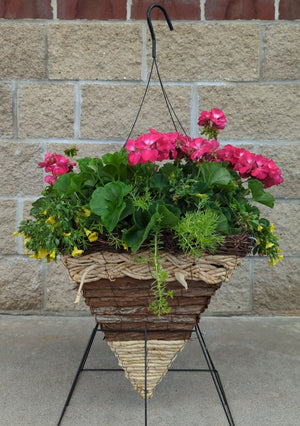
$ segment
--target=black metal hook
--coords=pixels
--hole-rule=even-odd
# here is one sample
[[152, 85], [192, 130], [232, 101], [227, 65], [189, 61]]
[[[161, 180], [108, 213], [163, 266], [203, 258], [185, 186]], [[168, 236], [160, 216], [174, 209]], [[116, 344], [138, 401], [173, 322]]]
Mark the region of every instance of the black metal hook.
[[153, 4], [148, 8], [147, 15], [147, 20], [149, 28], [151, 34], [152, 42], [152, 58], [156, 58], [156, 39], [152, 23], [150, 15], [153, 8], [157, 7], [162, 10], [164, 14], [169, 27], [171, 31], [174, 29], [172, 24], [166, 11], [164, 7], [158, 4]]

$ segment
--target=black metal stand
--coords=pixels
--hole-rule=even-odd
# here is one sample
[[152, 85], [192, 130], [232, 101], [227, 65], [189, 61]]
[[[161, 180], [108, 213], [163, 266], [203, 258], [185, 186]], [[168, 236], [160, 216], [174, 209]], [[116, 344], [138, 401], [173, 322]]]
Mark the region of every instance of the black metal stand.
[[[214, 365], [206, 345], [204, 338], [198, 325], [197, 324], [192, 332], [196, 334], [199, 343], [208, 368], [209, 369], [179, 369], [171, 368], [169, 372], [183, 371], [186, 372], [209, 372], [212, 378], [224, 411], [228, 422], [229, 426], [235, 426], [235, 425], [225, 393], [220, 377]], [[92, 332], [78, 369], [74, 379], [63, 409], [57, 426], [61, 425], [65, 413], [71, 399], [80, 375], [84, 371], [124, 371], [120, 368], [100, 368], [94, 369], [84, 368], [91, 348], [93, 344], [97, 331], [102, 331], [97, 323]], [[152, 331], [142, 330], [133, 330], [136, 332], [144, 333], [145, 351], [145, 395], [147, 395], [147, 335]], [[145, 421], [145, 426], [147, 426], [147, 397], [144, 401]], [[109, 330], [109, 332], [129, 332], [129, 330]], [[164, 330], [162, 331], [170, 332], [170, 330]]]

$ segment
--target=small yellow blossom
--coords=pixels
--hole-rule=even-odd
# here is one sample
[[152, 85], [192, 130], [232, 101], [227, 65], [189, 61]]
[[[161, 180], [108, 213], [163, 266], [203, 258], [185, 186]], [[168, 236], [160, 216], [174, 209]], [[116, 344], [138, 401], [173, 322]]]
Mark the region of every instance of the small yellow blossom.
[[49, 253], [49, 258], [54, 259], [56, 258], [56, 254], [55, 250], [51, 250]]
[[55, 216], [50, 216], [46, 221], [46, 223], [55, 225], [57, 223], [55, 219]]
[[67, 233], [63, 233], [62, 236], [67, 237], [71, 236], [71, 232]]
[[260, 238], [256, 237], [257, 243], [258, 246], [259, 244], [260, 246], [261, 242]]
[[97, 241], [98, 237], [98, 233], [97, 232], [93, 232], [88, 235], [88, 240], [91, 242]]
[[88, 236], [93, 232], [91, 231], [86, 228], [84, 228], [84, 230], [87, 236]]
[[35, 251], [33, 254], [28, 257], [32, 258], [39, 259], [38, 255]]
[[122, 245], [125, 250], [128, 250], [128, 245], [124, 242], [122, 242]]
[[25, 238], [23, 243], [26, 248], [27, 243], [31, 241], [32, 238], [30, 237], [26, 237], [28, 238]]
[[271, 263], [270, 261], [269, 266], [273, 266], [277, 264], [278, 262], [283, 260], [283, 256], [281, 255], [279, 255], [277, 259], [271, 259]]
[[47, 214], [47, 210], [44, 210], [43, 213], [46, 217]]
[[277, 259], [272, 259], [270, 263], [269, 264], [270, 267], [273, 266], [277, 264], [279, 260]]
[[75, 246], [71, 254], [73, 256], [71, 257], [76, 257], [82, 254], [84, 251], [79, 249]]
[[257, 230], [260, 231], [264, 228], [260, 225], [258, 225]]
[[267, 240], [266, 245], [266, 249], [270, 248], [274, 246], [274, 243], [268, 242]]
[[48, 252], [46, 248], [44, 247], [40, 247], [38, 252], [35, 252], [31, 255], [29, 257], [38, 259], [42, 259], [46, 257], [48, 254]]
[[186, 190], [187, 189], [190, 188], [190, 185], [186, 184], [188, 185], [185, 185]]
[[196, 194], [197, 197], [201, 199], [205, 198], [206, 196], [206, 194], [204, 193], [200, 193]]
[[46, 248], [44, 247], [40, 247], [38, 254], [38, 258], [40, 259], [45, 258], [48, 254], [48, 252]]
[[19, 234], [19, 232], [14, 232], [13, 234], [16, 238]]
[[80, 212], [79, 210], [77, 213], [77, 215], [81, 216], [88, 217], [91, 215], [91, 211], [84, 207], [82, 207]]
[[272, 223], [270, 227], [270, 230], [273, 235], [274, 232], [274, 224]]

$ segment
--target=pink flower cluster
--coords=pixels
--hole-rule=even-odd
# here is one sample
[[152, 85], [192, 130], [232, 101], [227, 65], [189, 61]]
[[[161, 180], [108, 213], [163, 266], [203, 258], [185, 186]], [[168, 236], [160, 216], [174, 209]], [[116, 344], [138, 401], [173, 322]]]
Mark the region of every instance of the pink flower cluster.
[[216, 140], [208, 140], [200, 137], [198, 138], [186, 138], [185, 144], [180, 147], [180, 150], [184, 153], [186, 158], [192, 161], [198, 161], [198, 162], [202, 160], [211, 161], [215, 158], [215, 153], [219, 146], [219, 142]]
[[222, 149], [218, 150], [216, 154], [219, 161], [226, 161], [233, 165], [233, 169], [239, 173], [242, 178], [248, 178], [253, 177], [261, 181], [266, 189], [274, 185], [278, 185], [283, 182], [281, 171], [276, 165], [274, 161], [262, 156], [250, 152], [243, 148], [238, 148], [231, 145], [227, 145]]
[[213, 108], [209, 113], [209, 111], [205, 111], [201, 112], [201, 114], [198, 120], [198, 124], [199, 126], [210, 127], [210, 128], [220, 130], [225, 128], [225, 124], [227, 120], [222, 110], [217, 109]]
[[273, 160], [251, 153], [245, 149], [227, 145], [223, 148], [219, 150], [219, 143], [215, 138], [219, 129], [224, 129], [227, 121], [223, 111], [214, 108], [209, 111], [202, 111], [197, 123], [207, 131], [201, 132], [209, 135], [209, 140], [202, 138], [191, 138], [175, 132], [171, 133], [161, 133], [151, 128], [149, 133], [140, 136], [135, 140], [130, 138], [126, 144], [126, 148], [129, 152], [128, 157], [128, 161], [130, 165], [135, 165], [141, 163], [161, 161], [170, 159], [175, 160], [183, 159], [194, 162], [209, 161], [227, 161], [232, 165], [234, 170], [238, 172], [242, 178], [255, 178], [261, 181], [265, 188], [282, 183], [283, 179], [281, 175], [281, 171], [276, 165]]
[[53, 173], [45, 177], [45, 182], [49, 184], [49, 185], [53, 185], [57, 180], [58, 176], [71, 172], [76, 164], [75, 162], [71, 163], [70, 160], [63, 156], [55, 153], [49, 153], [49, 152], [45, 154], [45, 159], [43, 162], [39, 163], [39, 167], [44, 168], [47, 173]]
[[126, 143], [126, 148], [129, 152], [128, 159], [130, 165], [136, 165], [137, 163], [141, 163], [160, 161], [177, 158], [177, 151], [176, 149], [178, 140], [185, 138], [185, 137], [177, 132], [169, 133], [161, 133], [151, 128], [149, 133], [140, 136], [135, 140], [130, 138]]
[[153, 162], [166, 160], [168, 159], [185, 158], [192, 161], [199, 161], [204, 160], [211, 161], [215, 156], [215, 151], [219, 146], [219, 142], [216, 140], [207, 140], [203, 138], [190, 138], [177, 132], [169, 133], [161, 133], [151, 128], [149, 133], [140, 136], [135, 140], [129, 139], [126, 144], [126, 148], [129, 152], [128, 157], [129, 164], [133, 165], [145, 163], [148, 161]]

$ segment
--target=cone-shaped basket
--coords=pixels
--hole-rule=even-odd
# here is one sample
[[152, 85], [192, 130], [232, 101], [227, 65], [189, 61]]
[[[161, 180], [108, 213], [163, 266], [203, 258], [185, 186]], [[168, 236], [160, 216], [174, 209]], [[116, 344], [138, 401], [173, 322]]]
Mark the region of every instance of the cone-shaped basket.
[[[88, 306], [105, 335], [105, 339], [136, 390], [144, 399], [145, 395], [145, 330], [147, 330], [147, 398], [151, 397], [156, 386], [162, 379], [173, 361], [189, 339], [194, 326], [198, 323], [202, 312], [207, 308], [211, 297], [223, 282], [228, 281], [234, 270], [240, 263], [240, 258], [245, 256], [250, 250], [248, 236], [244, 234], [228, 237], [225, 245], [215, 255], [204, 255], [198, 259], [186, 256], [181, 253], [160, 252], [160, 260], [168, 274], [168, 289], [173, 290], [174, 298], [169, 300], [170, 313], [159, 317], [154, 315], [149, 306], [153, 298], [150, 286], [153, 282], [152, 267], [148, 261], [151, 257], [148, 251], [142, 251], [137, 254], [100, 250], [75, 258], [64, 256], [63, 261], [69, 272], [70, 277], [78, 286], [83, 287], [83, 295]], [[187, 290], [183, 285], [185, 281], [188, 285]], [[137, 262], [137, 258], [145, 260]]]

